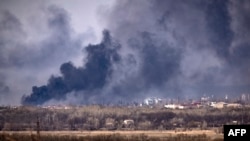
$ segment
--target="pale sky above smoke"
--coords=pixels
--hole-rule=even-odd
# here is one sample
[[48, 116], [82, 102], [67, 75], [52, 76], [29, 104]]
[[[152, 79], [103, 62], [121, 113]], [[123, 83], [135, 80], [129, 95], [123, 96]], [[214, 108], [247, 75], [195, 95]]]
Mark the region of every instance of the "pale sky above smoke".
[[[221, 97], [228, 93], [231, 97], [250, 92], [250, 15], [250, 2], [246, 0], [213, 0], [209, 1], [199, 0], [126, 0], [122, 1], [108, 0], [51, 0], [0, 0], [0, 104], [11, 105], [20, 104], [23, 95], [32, 97], [26, 99], [26, 103], [38, 104], [49, 103], [77, 101], [82, 104], [88, 103], [109, 102], [110, 98], [114, 100], [124, 100], [141, 99], [149, 96], [172, 97], [180, 96], [184, 98], [199, 97], [205, 94]], [[107, 43], [106, 36], [102, 35], [104, 28], [111, 32], [111, 44]], [[119, 61], [113, 61], [112, 57], [115, 53], [120, 57]], [[86, 49], [96, 46], [96, 50]], [[59, 86], [63, 87], [63, 91], [59, 91]], [[99, 77], [102, 84], [97, 83]], [[102, 58], [107, 59], [102, 63]], [[71, 67], [65, 68], [67, 64]], [[119, 46], [116, 50], [112, 49]]]

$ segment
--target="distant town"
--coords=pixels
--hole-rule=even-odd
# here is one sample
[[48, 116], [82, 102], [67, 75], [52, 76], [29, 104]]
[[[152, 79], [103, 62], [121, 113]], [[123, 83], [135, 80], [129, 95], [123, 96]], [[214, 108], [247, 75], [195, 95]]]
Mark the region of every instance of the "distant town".
[[231, 98], [230, 99], [228, 95], [225, 95], [224, 99], [221, 98], [219, 99], [214, 98], [214, 96], [209, 96], [203, 95], [205, 96], [200, 97], [200, 99], [191, 99], [185, 100], [180, 98], [174, 99], [164, 99], [155, 97], [147, 98], [140, 104], [140, 106], [144, 106], [144, 105], [148, 106], [152, 108], [161, 106], [168, 109], [182, 109], [201, 108], [224, 108], [229, 107], [236, 108], [240, 108], [244, 106], [250, 106], [250, 94], [241, 94], [239, 97]]
[[[110, 106], [135, 107], [157, 108], [174, 109], [183, 109], [214, 108], [220, 109], [225, 108], [235, 108], [250, 107], [250, 94], [242, 94], [237, 97], [233, 97], [231, 98], [227, 95], [226, 94], [224, 98], [216, 98], [212, 95], [213, 96], [207, 96], [205, 95], [199, 98], [195, 99], [170, 98], [149, 97], [144, 99], [130, 102], [124, 102], [120, 101], [115, 103], [111, 103], [107, 104], [108, 103], [102, 104], [89, 104], [84, 106], [88, 106], [91, 105]], [[40, 105], [36, 106], [39, 107], [47, 109], [65, 109], [65, 110], [78, 107], [81, 107], [85, 105], [83, 105], [75, 104], [77, 105], [71, 104], [48, 104], [44, 105]], [[10, 106], [2, 105], [1, 107], [17, 108], [20, 106]]]

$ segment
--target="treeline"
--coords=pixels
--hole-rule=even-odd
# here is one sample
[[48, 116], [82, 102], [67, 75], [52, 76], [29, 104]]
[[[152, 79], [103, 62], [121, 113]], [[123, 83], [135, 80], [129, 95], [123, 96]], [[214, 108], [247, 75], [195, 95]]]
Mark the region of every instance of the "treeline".
[[[4, 131], [15, 130], [15, 131], [22, 130], [37, 130], [37, 122], [39, 122], [39, 129], [44, 131], [59, 130], [174, 130], [190, 130], [195, 128], [204, 129], [215, 127], [217, 128], [221, 127], [225, 124], [250, 124], [250, 108], [235, 108], [213, 109], [206, 108], [202, 109], [195, 109], [175, 110], [144, 107], [107, 107], [95, 105], [94, 106], [72, 107], [69, 109], [52, 109], [37, 107], [28, 107], [24, 106], [15, 108], [7, 107], [0, 107], [0, 130]], [[131, 122], [125, 123], [123, 120], [128, 120]]]

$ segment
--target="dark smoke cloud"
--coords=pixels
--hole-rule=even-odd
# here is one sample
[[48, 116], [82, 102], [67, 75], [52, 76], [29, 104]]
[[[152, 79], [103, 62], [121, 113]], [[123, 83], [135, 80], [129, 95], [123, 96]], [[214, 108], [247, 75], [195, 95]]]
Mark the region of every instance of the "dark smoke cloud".
[[[8, 10], [1, 11], [0, 16], [0, 77], [4, 75], [4, 79], [0, 79], [0, 93], [1, 97], [0, 104], [20, 104], [20, 100], [23, 94], [31, 89], [27, 87], [36, 84], [44, 83], [52, 73], [56, 73], [56, 69], [64, 62], [75, 59], [82, 54], [81, 50], [82, 46], [82, 39], [78, 39], [78, 37], [73, 37], [74, 33], [69, 23], [70, 19], [67, 12], [63, 9], [56, 6], [49, 6], [42, 10], [44, 21], [35, 21], [30, 28], [46, 26], [46, 36], [43, 36], [45, 33], [30, 33], [24, 26], [20, 19]], [[40, 35], [44, 38], [36, 37], [29, 37], [32, 35]], [[32, 31], [39, 31], [39, 29]], [[38, 12], [41, 9], [37, 9]]]
[[[35, 44], [40, 50], [29, 53], [36, 55], [24, 56], [26, 50], [21, 49], [20, 53], [24, 52], [23, 55], [17, 55], [17, 57], [10, 57], [13, 63], [22, 65], [23, 64], [37, 68], [34, 63], [39, 62], [38, 68], [46, 67], [50, 66], [50, 60], [56, 60], [62, 64], [60, 68], [61, 76], [51, 76], [46, 85], [38, 86], [33, 86], [31, 95], [23, 96], [23, 104], [52, 104], [57, 102], [78, 104], [95, 103], [104, 103], [117, 101], [121, 100], [126, 101], [131, 101], [141, 99], [149, 96], [193, 98], [194, 97], [200, 97], [205, 94], [217, 97], [232, 96], [238, 96], [243, 93], [250, 93], [250, 53], [250, 30], [249, 18], [250, 6], [250, 2], [246, 0], [239, 1], [221, 0], [212, 0], [208, 1], [200, 0], [146, 0], [126, 0], [117, 2], [103, 19], [107, 23], [106, 27], [112, 35], [112, 39], [107, 31], [104, 32], [104, 39], [100, 44], [87, 46], [84, 50], [84, 55], [87, 55], [82, 67], [77, 67], [70, 62], [69, 56], [79, 53], [80, 39], [74, 40], [71, 35], [72, 30], [69, 24], [69, 17], [66, 11], [57, 7], [53, 7], [48, 9], [49, 16], [47, 22], [48, 26], [51, 30], [51, 37], [39, 44]], [[14, 28], [14, 36], [21, 36], [24, 31], [21, 27], [21, 23], [13, 16], [7, 13], [7, 21], [11, 22]], [[6, 86], [4, 82], [0, 84], [3, 89]], [[27, 46], [16, 41], [19, 46]], [[0, 62], [2, 64], [10, 64], [12, 63]], [[8, 30], [12, 35], [12, 29]]]
[[14, 41], [10, 39], [12, 38], [16, 38], [20, 39], [24, 34], [22, 30], [20, 21], [12, 14], [10, 12], [6, 11], [5, 10], [2, 14], [1, 12], [0, 32], [1, 30], [0, 38], [1, 36], [0, 41], [1, 45], [0, 52], [1, 53], [0, 56], [0, 65], [4, 67], [7, 66], [8, 66], [12, 63], [13, 63], [11, 59], [8, 58], [8, 52], [5, 50], [9, 50], [12, 48], [8, 48], [10, 44], [11, 45], [15, 45], [18, 41]]
[[[225, 94], [232, 95], [237, 95], [250, 92], [249, 73], [249, 39], [247, 41], [249, 28], [248, 20], [249, 2], [245, 1], [212, 0], [212, 1], [193, 0], [189, 1], [182, 0], [172, 1], [169, 0], [139, 1], [126, 0], [128, 1], [118, 2], [111, 13], [109, 19], [110, 21], [108, 26], [113, 34], [121, 43], [123, 47], [121, 53], [123, 57], [130, 56], [135, 59], [134, 69], [133, 73], [121, 72], [125, 78], [121, 78], [123, 83], [113, 85], [116, 90], [121, 93], [127, 93], [131, 97], [140, 94], [140, 97], [147, 96], [156, 96], [158, 95], [166, 97], [179, 96], [186, 97], [201, 96], [205, 94], [210, 95], [216, 95], [222, 98]], [[245, 41], [240, 41], [240, 36], [244, 36]], [[129, 59], [126, 63], [129, 64]]]
[[86, 104], [91, 96], [91, 91], [103, 88], [110, 77], [112, 73], [112, 64], [117, 62], [121, 59], [117, 53], [117, 49], [119, 48], [119, 45], [114, 43], [113, 42], [108, 31], [104, 31], [103, 40], [100, 44], [94, 45], [90, 45], [85, 48], [88, 54], [86, 63], [84, 67], [76, 67], [70, 62], [62, 64], [60, 68], [60, 71], [62, 75], [61, 77], [57, 77], [53, 76], [49, 79], [48, 84], [40, 87], [34, 86], [32, 89], [32, 94], [29, 96], [23, 98], [23, 104], [32, 104], [36, 105], [39, 104], [43, 104], [49, 100], [53, 99], [56, 100], [61, 100], [66, 99], [66, 94], [73, 91], [85, 91], [84, 96], [84, 101], [81, 102]]

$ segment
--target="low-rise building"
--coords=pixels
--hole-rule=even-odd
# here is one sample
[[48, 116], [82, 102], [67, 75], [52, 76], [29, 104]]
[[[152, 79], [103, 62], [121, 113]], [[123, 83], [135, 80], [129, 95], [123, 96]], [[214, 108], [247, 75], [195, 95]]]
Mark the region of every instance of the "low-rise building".
[[186, 108], [182, 105], [170, 104], [168, 104], [164, 106], [165, 108], [170, 109], [182, 109]]

